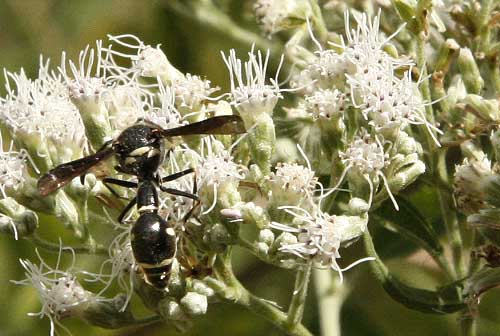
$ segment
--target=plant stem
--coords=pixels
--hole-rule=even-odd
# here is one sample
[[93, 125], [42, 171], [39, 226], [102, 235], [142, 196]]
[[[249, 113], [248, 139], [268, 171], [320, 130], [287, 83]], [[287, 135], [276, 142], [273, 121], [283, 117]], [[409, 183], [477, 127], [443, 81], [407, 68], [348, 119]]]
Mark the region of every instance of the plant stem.
[[[288, 335], [295, 336], [313, 336], [301, 323], [291, 326], [288, 322], [287, 314], [284, 313], [269, 301], [260, 298], [252, 294], [245, 289], [234, 275], [231, 268], [230, 259], [226, 256], [218, 255], [214, 265], [214, 269], [216, 273], [224, 282], [225, 286], [216, 285], [211, 287], [222, 297], [232, 302], [240, 305], [248, 309], [269, 321], [282, 330]], [[210, 286], [212, 284], [206, 283]]]
[[333, 276], [332, 272], [328, 270], [313, 269], [313, 277], [315, 285], [319, 309], [321, 331], [321, 335], [326, 336], [340, 336], [341, 334], [340, 316], [342, 305], [348, 293], [348, 289], [335, 278]]
[[282, 47], [271, 43], [270, 41], [255, 33], [247, 30], [239, 26], [231, 20], [231, 18], [221, 11], [210, 1], [197, 2], [196, 5], [187, 6], [183, 3], [188, 1], [167, 0], [162, 3], [168, 8], [178, 14], [216, 31], [242, 43], [249, 45], [255, 44], [256, 47], [260, 49], [268, 49], [281, 54]]
[[[459, 279], [465, 276], [465, 267], [463, 257], [463, 244], [460, 230], [452, 195], [449, 193], [438, 190], [438, 195], [441, 211], [451, 248], [454, 268], [456, 274], [456, 278]], [[446, 151], [441, 151], [439, 156], [438, 171], [439, 175], [443, 178], [447, 175], [447, 171], [445, 159]]]
[[271, 260], [270, 258], [267, 258], [261, 254], [255, 246], [250, 242], [244, 239], [245, 238], [238, 237], [237, 240], [237, 245], [245, 249], [252, 254], [252, 255], [266, 263], [279, 267], [284, 268], [282, 264], [278, 261]]
[[154, 315], [152, 316], [139, 319], [135, 319], [135, 320], [131, 322], [131, 325], [135, 325], [146, 326], [152, 324], [157, 323], [162, 321], [162, 318], [158, 315]]
[[[441, 211], [452, 251], [453, 262], [456, 279], [461, 278], [465, 274], [465, 270], [462, 257], [463, 244], [452, 196], [449, 192], [445, 191], [441, 188], [437, 188], [438, 195]], [[436, 181], [449, 181], [445, 158], [446, 150], [437, 148], [429, 132], [434, 132], [429, 129], [425, 133], [425, 137], [428, 155], [428, 165], [431, 171], [431, 175], [436, 176]], [[424, 33], [420, 32], [417, 36], [417, 46], [416, 50], [417, 58], [417, 65], [422, 72], [423, 79], [427, 74], [424, 49], [425, 47], [426, 37]], [[424, 101], [431, 102], [431, 96], [429, 82], [429, 78], [422, 81], [420, 88]], [[434, 112], [431, 104], [427, 104], [425, 108], [427, 121], [435, 126], [435, 121]]]
[[322, 43], [326, 43], [326, 42], [328, 38], [328, 29], [326, 28], [326, 24], [323, 17], [322, 12], [317, 0], [310, 0], [310, 3], [313, 10], [314, 16], [314, 26], [317, 36], [318, 40], [322, 42]]
[[[61, 249], [61, 245], [50, 242], [42, 238], [38, 234], [34, 234], [25, 238], [31, 241], [34, 245], [47, 251], [58, 253], [61, 251], [64, 252], [71, 252], [67, 249]], [[103, 255], [106, 256], [108, 255], [108, 251], [105, 247], [101, 245], [95, 246], [81, 246], [77, 247], [71, 246], [72, 250], [77, 254]]]
[[470, 312], [469, 311], [465, 311], [460, 318], [461, 330], [462, 336], [476, 336], [476, 320], [474, 317], [470, 316]]
[[287, 321], [290, 325], [291, 329], [292, 328], [301, 323], [307, 294], [308, 285], [311, 273], [312, 265], [310, 261], [305, 268], [297, 272], [295, 284], [294, 289], [288, 311], [288, 316]]

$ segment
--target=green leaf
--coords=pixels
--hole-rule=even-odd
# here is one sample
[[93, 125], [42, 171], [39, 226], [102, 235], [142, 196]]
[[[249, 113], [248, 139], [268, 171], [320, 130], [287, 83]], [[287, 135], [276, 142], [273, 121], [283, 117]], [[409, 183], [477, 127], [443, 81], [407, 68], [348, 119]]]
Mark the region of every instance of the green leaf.
[[443, 254], [443, 248], [439, 241], [438, 235], [431, 224], [413, 204], [401, 197], [395, 197], [400, 208], [397, 213], [391, 202], [384, 202], [375, 212], [371, 214], [372, 218], [376, 219], [378, 223], [388, 230], [398, 233], [420, 246], [434, 256]]
[[440, 314], [444, 314], [456, 312], [466, 308], [466, 304], [463, 302], [461, 294], [461, 283], [450, 284], [442, 289], [434, 291], [412, 287], [406, 284], [390, 273], [388, 269], [377, 254], [370, 235], [367, 229], [364, 235], [365, 248], [368, 255], [375, 258], [375, 261], [368, 262], [375, 276], [380, 282], [385, 291], [396, 301], [411, 309], [425, 313]]

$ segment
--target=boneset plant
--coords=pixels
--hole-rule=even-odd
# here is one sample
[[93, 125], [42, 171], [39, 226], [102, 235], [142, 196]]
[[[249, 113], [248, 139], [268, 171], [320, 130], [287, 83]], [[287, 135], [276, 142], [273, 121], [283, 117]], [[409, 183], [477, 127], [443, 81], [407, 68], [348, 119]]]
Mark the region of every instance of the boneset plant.
[[[387, 294], [408, 308], [431, 314], [458, 314], [463, 335], [475, 335], [479, 299], [486, 291], [499, 285], [500, 248], [496, 231], [500, 226], [500, 178], [496, 161], [500, 152], [499, 114], [500, 66], [498, 32], [500, 6], [493, 1], [379, 1], [377, 5], [332, 1], [256, 0], [253, 11], [266, 39], [235, 25], [229, 34], [245, 42], [255, 42], [246, 56], [233, 51], [221, 51], [230, 79], [230, 92], [223, 93], [204, 77], [182, 72], [169, 62], [163, 50], [132, 35], [111, 36], [84, 49], [77, 60], [67, 60], [64, 52], [58, 65], [41, 58], [38, 76], [32, 80], [23, 72], [4, 71], [7, 95], [1, 99], [0, 119], [3, 142], [0, 157], [0, 229], [14, 239], [28, 239], [38, 251], [39, 261], [20, 260], [27, 279], [12, 282], [36, 288], [42, 307], [36, 315], [50, 319], [51, 335], [66, 329], [63, 320], [72, 316], [104, 328], [118, 328], [162, 321], [184, 331], [213, 304], [223, 300], [246, 307], [291, 335], [311, 335], [301, 321], [312, 274], [314, 274], [323, 335], [337, 335], [340, 331], [338, 317], [348, 270], [365, 261]], [[138, 214], [133, 210], [121, 224], [115, 219], [136, 191], [120, 188], [118, 197], [102, 183], [102, 177], [131, 178], [114, 170], [112, 158], [50, 196], [40, 196], [36, 179], [54, 166], [91, 154], [141, 117], [168, 129], [219, 115], [241, 115], [247, 134], [165, 139], [170, 152], [159, 172], [162, 177], [192, 167], [196, 173], [165, 183], [166, 187], [197, 193], [201, 202], [161, 192], [160, 214], [176, 225], [177, 252], [167, 289], [160, 291], [145, 282], [132, 253], [130, 231]], [[394, 276], [378, 255], [369, 231], [375, 226], [383, 226], [407, 238], [430, 255], [447, 279], [435, 290], [415, 287]], [[295, 272], [297, 279], [286, 310], [246, 290], [232, 271], [232, 250], [237, 245], [266, 263]], [[171, 1], [166, 5], [178, 14], [189, 16], [216, 29], [235, 24], [212, 1]], [[437, 222], [431, 222], [414, 202], [423, 189], [437, 196], [441, 216]], [[71, 266], [48, 265], [42, 257], [45, 250], [73, 256]], [[345, 246], [364, 243], [365, 256], [347, 265], [342, 259]], [[64, 224], [64, 239], [45, 240], [37, 233], [46, 225]], [[131, 298], [136, 295], [151, 315], [143, 319], [132, 315]], [[82, 254], [95, 255], [95, 269], [79, 269], [77, 259]], [[110, 298], [109, 289], [117, 284], [122, 293]], [[112, 238], [103, 242], [99, 230], [111, 232]]]

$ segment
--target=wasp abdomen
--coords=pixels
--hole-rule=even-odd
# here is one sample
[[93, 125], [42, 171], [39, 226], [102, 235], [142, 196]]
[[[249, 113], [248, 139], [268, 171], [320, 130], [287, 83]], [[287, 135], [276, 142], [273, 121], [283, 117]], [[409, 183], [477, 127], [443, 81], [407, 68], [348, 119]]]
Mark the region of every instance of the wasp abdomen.
[[134, 256], [138, 264], [145, 276], [145, 280], [157, 288], [162, 289], [166, 287], [168, 283], [171, 268], [176, 252], [176, 239], [175, 232], [169, 223], [161, 218], [156, 212], [145, 212], [140, 215], [131, 232], [131, 243]]

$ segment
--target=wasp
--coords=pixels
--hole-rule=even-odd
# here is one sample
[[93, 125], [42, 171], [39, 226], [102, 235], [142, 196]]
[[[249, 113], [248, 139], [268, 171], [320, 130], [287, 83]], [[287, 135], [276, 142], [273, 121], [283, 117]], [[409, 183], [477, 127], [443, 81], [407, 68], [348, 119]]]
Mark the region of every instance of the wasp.
[[158, 214], [159, 208], [158, 189], [171, 194], [198, 200], [196, 194], [170, 188], [165, 188], [162, 184], [193, 172], [192, 168], [164, 177], [159, 177], [158, 170], [164, 159], [165, 148], [163, 140], [172, 137], [188, 135], [218, 135], [241, 134], [246, 132], [242, 120], [238, 115], [212, 117], [205, 120], [178, 127], [165, 129], [150, 121], [141, 118], [133, 125], [123, 130], [116, 139], [106, 142], [96, 153], [58, 166], [45, 173], [38, 181], [38, 192], [44, 196], [54, 192], [79, 176], [83, 179], [88, 170], [114, 155], [118, 163], [114, 168], [119, 172], [137, 177], [137, 182], [116, 179], [107, 177], [103, 179], [103, 183], [136, 189], [136, 197], [130, 201], [117, 219], [121, 222], [127, 213], [136, 205], [139, 216], [133, 225], [130, 236], [134, 257], [147, 283], [158, 289], [162, 290], [167, 286], [173, 261], [177, 250], [177, 240], [174, 228], [174, 223], [167, 221]]

